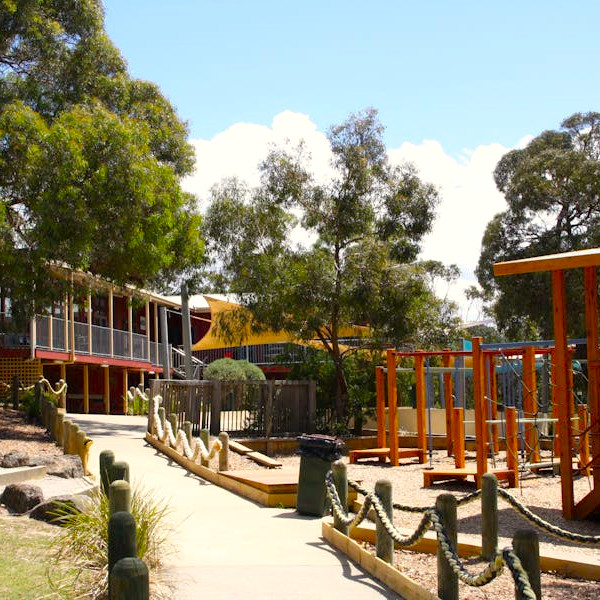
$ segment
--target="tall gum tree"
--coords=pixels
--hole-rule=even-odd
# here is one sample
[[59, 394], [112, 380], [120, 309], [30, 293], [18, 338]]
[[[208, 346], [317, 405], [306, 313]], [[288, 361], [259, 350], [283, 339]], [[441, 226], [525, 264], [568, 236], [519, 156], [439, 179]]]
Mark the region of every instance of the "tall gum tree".
[[[226, 180], [212, 190], [212, 201], [203, 220], [208, 253], [222, 285], [220, 289], [238, 296], [242, 309], [221, 315], [216, 324], [217, 333], [229, 343], [243, 343], [244, 332], [285, 331], [299, 340], [318, 340], [334, 360], [336, 379], [336, 411], [339, 419], [347, 418], [347, 386], [344, 375], [344, 361], [351, 351], [343, 345], [339, 332], [346, 326], [362, 326], [368, 346], [445, 343], [455, 324], [451, 305], [437, 298], [429, 286], [433, 263], [416, 263], [421, 238], [431, 229], [438, 194], [433, 185], [422, 182], [412, 164], [390, 165], [382, 138], [383, 128], [374, 109], [368, 109], [331, 128], [328, 133], [332, 154], [330, 179], [324, 183], [316, 182], [305, 167], [305, 154], [302, 145], [292, 150], [274, 149], [260, 166], [261, 184], [254, 190], [235, 180]], [[312, 244], [294, 244], [294, 232], [299, 224]]]
[[193, 150], [187, 142], [187, 128], [155, 84], [130, 78], [125, 61], [106, 35], [102, 6], [100, 0], [0, 0], [0, 263], [3, 293], [20, 298], [19, 308], [26, 316], [60, 293], [56, 284], [45, 275], [48, 259], [79, 269], [90, 270], [118, 283], [161, 285], [192, 265], [203, 252], [194, 197], [181, 191], [180, 178], [193, 169]]
[[[494, 278], [492, 268], [495, 262], [595, 247], [600, 244], [600, 112], [575, 113], [563, 121], [559, 130], [545, 131], [530, 142], [525, 148], [509, 152], [500, 160], [494, 172], [497, 187], [504, 194], [508, 209], [496, 215], [487, 225], [482, 242], [482, 249], [476, 273], [500, 329], [513, 338], [552, 337], [551, 286], [548, 274], [525, 275], [509, 278]], [[586, 330], [579, 299], [583, 291], [581, 273], [567, 272], [568, 302], [570, 334], [578, 336]]]

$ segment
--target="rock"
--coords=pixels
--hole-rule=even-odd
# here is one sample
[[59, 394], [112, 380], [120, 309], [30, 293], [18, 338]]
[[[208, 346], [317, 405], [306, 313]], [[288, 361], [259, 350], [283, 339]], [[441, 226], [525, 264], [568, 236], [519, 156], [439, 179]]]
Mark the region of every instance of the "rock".
[[39, 486], [25, 483], [7, 485], [1, 497], [1, 502], [10, 510], [18, 514], [22, 514], [28, 511], [45, 500], [42, 490]]
[[48, 456], [47, 454], [30, 457], [29, 464], [31, 466], [43, 465], [47, 467], [47, 475], [51, 475], [64, 478], [76, 478], [83, 477], [84, 473], [81, 458], [77, 455]]
[[66, 455], [62, 456], [58, 456], [54, 462], [47, 467], [47, 475], [52, 475], [64, 478], [79, 478], [84, 476], [84, 472], [81, 459], [78, 455]]
[[3, 456], [1, 461], [0, 466], [6, 468], [13, 468], [17, 467], [26, 466], [29, 464], [29, 458], [28, 454], [22, 451], [12, 451]]
[[50, 499], [37, 505], [30, 511], [29, 516], [34, 519], [58, 525], [61, 525], [61, 514], [65, 512], [83, 512], [91, 502], [90, 498], [76, 495], [62, 495]]

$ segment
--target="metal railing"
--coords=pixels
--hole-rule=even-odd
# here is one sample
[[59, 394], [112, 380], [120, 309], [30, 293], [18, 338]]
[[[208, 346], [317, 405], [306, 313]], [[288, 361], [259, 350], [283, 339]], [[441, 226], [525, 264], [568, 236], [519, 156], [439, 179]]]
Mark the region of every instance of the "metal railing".
[[[74, 322], [73, 326], [74, 338], [74, 351], [79, 354], [90, 354], [90, 349], [93, 355], [145, 361], [157, 364], [158, 354], [155, 341], [150, 343], [150, 356], [148, 352], [148, 340], [146, 335], [125, 331], [79, 322]], [[72, 348], [65, 340], [70, 340], [71, 332], [65, 329], [65, 319], [44, 315], [35, 317], [35, 346], [42, 349], [61, 351], [68, 351]], [[31, 341], [28, 334], [12, 334], [3, 334], [3, 346], [8, 347], [21, 347], [30, 345]], [[111, 354], [111, 331], [113, 344]]]
[[245, 359], [254, 364], [259, 365], [272, 365], [277, 363], [280, 357], [285, 357], [285, 364], [303, 362], [307, 348], [302, 346], [285, 342], [280, 343], [276, 343], [230, 347], [216, 349], [196, 351], [193, 353], [196, 358], [207, 364], [219, 359], [228, 357], [236, 359]]

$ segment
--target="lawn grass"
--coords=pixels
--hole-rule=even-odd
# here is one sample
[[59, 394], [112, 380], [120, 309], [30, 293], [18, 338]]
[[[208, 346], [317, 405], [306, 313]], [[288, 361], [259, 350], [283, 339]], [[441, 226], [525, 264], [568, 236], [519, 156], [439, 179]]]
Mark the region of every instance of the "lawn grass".
[[60, 594], [53, 590], [48, 581], [47, 570], [51, 564], [50, 553], [51, 542], [57, 531], [56, 527], [51, 525], [28, 518], [2, 515], [0, 519], [0, 598], [30, 600], [34, 599], [75, 598], [67, 593]]

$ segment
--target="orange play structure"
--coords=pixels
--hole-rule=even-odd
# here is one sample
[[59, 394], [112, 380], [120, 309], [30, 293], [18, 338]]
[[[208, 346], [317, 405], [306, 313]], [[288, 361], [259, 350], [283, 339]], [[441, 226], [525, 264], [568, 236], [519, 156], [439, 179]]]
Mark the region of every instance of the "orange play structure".
[[[354, 463], [361, 458], [378, 458], [380, 462], [385, 462], [388, 458], [393, 466], [399, 466], [399, 458], [406, 458], [417, 457], [422, 465], [426, 459], [426, 432], [425, 425], [426, 403], [426, 393], [424, 372], [422, 368], [416, 372], [417, 444], [416, 448], [399, 448], [397, 401], [397, 387], [396, 376], [397, 356], [402, 355], [389, 348], [386, 354], [386, 367], [376, 367], [376, 405], [377, 427], [377, 448], [357, 450], [349, 452], [349, 462]], [[385, 413], [386, 397], [386, 374], [387, 370], [387, 385], [389, 444], [386, 444], [386, 417]]]
[[[600, 264], [600, 248], [531, 258], [494, 264], [494, 275], [501, 276], [539, 272], [551, 272], [554, 337], [555, 346], [553, 355], [554, 371], [554, 398], [558, 419], [558, 445], [560, 452], [560, 462], [562, 505], [563, 517], [570, 519], [583, 519], [600, 513], [600, 366], [598, 292], [597, 269]], [[566, 269], [583, 269], [584, 279], [584, 301], [586, 323], [589, 423], [579, 424], [579, 432], [574, 431], [573, 418], [575, 414], [572, 390], [572, 372], [568, 346], [565, 277]], [[579, 446], [587, 446], [588, 439], [591, 450], [591, 459], [580, 458], [581, 470], [590, 474], [592, 489], [581, 500], [575, 501], [573, 484], [574, 476], [572, 457], [576, 434], [579, 433]]]

